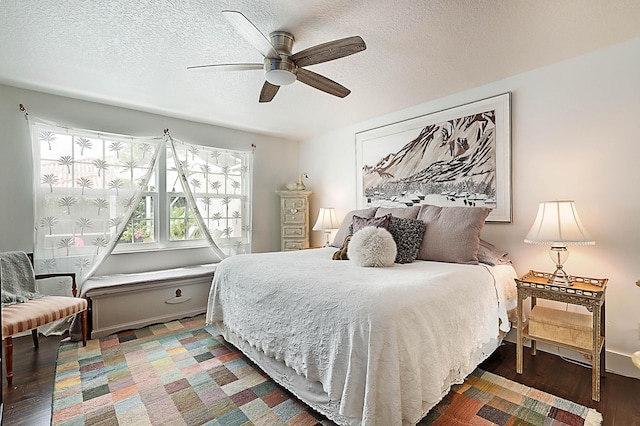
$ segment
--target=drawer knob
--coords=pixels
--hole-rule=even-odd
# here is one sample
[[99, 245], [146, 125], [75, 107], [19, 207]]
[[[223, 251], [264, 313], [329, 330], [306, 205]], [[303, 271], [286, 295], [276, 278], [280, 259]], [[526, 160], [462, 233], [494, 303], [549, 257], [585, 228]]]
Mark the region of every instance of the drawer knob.
[[298, 209], [296, 208], [291, 208], [290, 211], [291, 214], [296, 214], [298, 211]]

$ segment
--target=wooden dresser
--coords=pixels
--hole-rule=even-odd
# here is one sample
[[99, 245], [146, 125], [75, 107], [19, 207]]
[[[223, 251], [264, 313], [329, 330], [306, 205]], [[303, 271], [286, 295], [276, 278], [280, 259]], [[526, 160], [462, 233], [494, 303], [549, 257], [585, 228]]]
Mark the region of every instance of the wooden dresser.
[[275, 192], [281, 197], [281, 251], [299, 250], [309, 248], [309, 197], [313, 191], [290, 191], [283, 190]]

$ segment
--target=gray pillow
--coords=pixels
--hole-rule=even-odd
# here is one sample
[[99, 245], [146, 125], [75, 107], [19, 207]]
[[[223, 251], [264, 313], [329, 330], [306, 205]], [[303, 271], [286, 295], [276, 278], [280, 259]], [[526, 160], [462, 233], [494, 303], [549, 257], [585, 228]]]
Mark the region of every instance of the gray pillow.
[[409, 207], [395, 207], [391, 208], [385, 207], [379, 207], [376, 212], [374, 216], [383, 216], [390, 213], [393, 217], [404, 218], [416, 219], [420, 209], [420, 206], [413, 206]]
[[422, 242], [425, 230], [425, 224], [422, 220], [404, 218], [392, 217], [390, 231], [396, 244], [397, 252], [395, 263], [411, 263], [417, 258], [418, 252]]
[[333, 242], [330, 246], [341, 248], [343, 245], [345, 238], [350, 234], [349, 229], [352, 223], [352, 219], [355, 214], [361, 217], [369, 218], [374, 217], [377, 210], [377, 206], [368, 208], [357, 210], [353, 210], [347, 213], [341, 223], [341, 225], [334, 238]]
[[423, 204], [417, 218], [425, 222], [426, 228], [422, 243], [418, 255], [418, 259], [444, 262], [468, 264], [478, 264], [478, 252], [480, 236], [485, 220], [492, 209], [479, 207], [441, 207]]
[[492, 244], [485, 241], [481, 239], [479, 244], [478, 255], [478, 262], [486, 264], [492, 266], [503, 264], [512, 264], [512, 263], [508, 256], [508, 253], [499, 249]]

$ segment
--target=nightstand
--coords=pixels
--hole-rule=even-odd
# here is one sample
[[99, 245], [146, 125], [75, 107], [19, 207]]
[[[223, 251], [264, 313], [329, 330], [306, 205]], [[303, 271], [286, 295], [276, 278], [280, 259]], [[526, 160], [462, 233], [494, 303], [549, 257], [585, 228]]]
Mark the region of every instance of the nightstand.
[[[517, 315], [516, 372], [522, 375], [523, 365], [523, 339], [531, 339], [531, 355], [536, 355], [536, 342], [538, 341], [573, 350], [586, 355], [591, 358], [592, 372], [592, 400], [600, 402], [600, 378], [605, 374], [605, 296], [607, 280], [572, 276], [572, 287], [547, 283], [551, 274], [531, 271], [516, 280], [517, 290]], [[592, 314], [585, 320], [585, 315], [548, 308], [536, 307], [537, 298], [585, 306]], [[523, 315], [523, 303], [526, 298], [531, 298], [532, 315], [525, 321]]]

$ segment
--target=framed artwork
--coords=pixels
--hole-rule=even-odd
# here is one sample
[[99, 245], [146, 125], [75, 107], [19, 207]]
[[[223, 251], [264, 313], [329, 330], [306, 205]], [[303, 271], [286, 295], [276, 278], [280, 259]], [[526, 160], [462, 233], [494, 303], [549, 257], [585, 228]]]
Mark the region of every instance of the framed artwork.
[[485, 207], [493, 208], [486, 221], [493, 222], [511, 222], [511, 177], [510, 92], [500, 95], [441, 111], [361, 132], [356, 134], [357, 192], [358, 208], [377, 206], [397, 207], [427, 204], [442, 206]]

